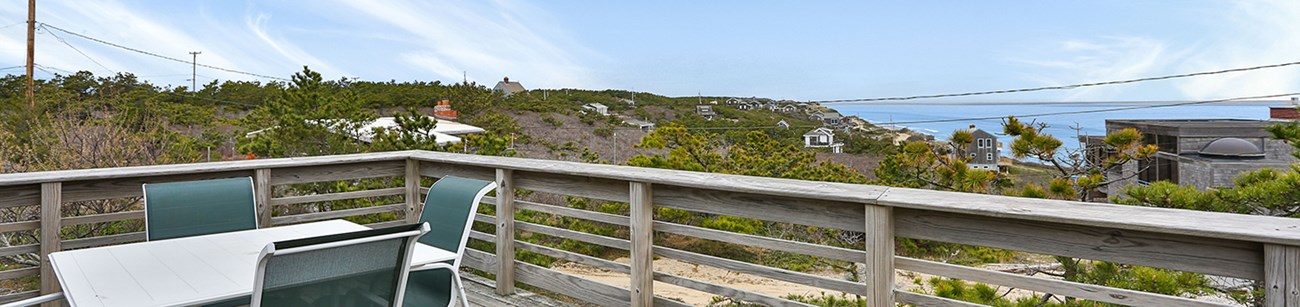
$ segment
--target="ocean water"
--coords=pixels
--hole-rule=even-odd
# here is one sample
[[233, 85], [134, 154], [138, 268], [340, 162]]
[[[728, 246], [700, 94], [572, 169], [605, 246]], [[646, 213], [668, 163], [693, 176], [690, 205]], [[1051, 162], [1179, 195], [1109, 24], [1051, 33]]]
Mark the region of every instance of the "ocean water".
[[[954, 130], [967, 128], [972, 124], [983, 130], [1002, 136], [1002, 125], [1006, 115], [1016, 115], [1023, 123], [1032, 121], [1048, 124], [1045, 132], [1061, 139], [1067, 148], [1078, 148], [1077, 135], [1105, 135], [1105, 120], [1112, 119], [1268, 119], [1270, 106], [1289, 106], [1288, 102], [1237, 102], [1239, 103], [1192, 105], [1139, 109], [1092, 113], [1045, 116], [1019, 116], [1023, 115], [1121, 108], [1154, 105], [1137, 103], [1127, 104], [1106, 103], [1062, 104], [1015, 104], [953, 105], [926, 104], [910, 105], [827, 105], [846, 116], [855, 115], [881, 126], [905, 127], [918, 132], [934, 135], [938, 139], [946, 139]], [[964, 120], [945, 122], [924, 122], [936, 120], [951, 120], [981, 117], [1002, 117], [998, 119]], [[998, 138], [1005, 144], [1009, 144], [1010, 138]], [[1007, 152], [1005, 145], [1002, 152]]]

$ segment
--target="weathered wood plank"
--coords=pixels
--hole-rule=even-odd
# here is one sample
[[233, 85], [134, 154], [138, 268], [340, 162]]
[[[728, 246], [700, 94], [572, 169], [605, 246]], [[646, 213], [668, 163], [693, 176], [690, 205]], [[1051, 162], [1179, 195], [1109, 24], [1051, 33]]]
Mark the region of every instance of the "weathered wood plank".
[[143, 232], [133, 232], [129, 233], [94, 237], [75, 239], [63, 241], [63, 246], [64, 250], [68, 250], [92, 247], [104, 246], [124, 243], [145, 241], [147, 235]]
[[858, 232], [864, 231], [862, 219], [864, 214], [862, 204], [786, 197], [761, 194], [756, 194], [717, 190], [708, 190], [692, 186], [662, 185], [657, 187], [655, 192], [656, 202], [659, 206], [698, 212], [742, 217], [812, 226], [825, 227]]
[[405, 183], [404, 194], [404, 199], [407, 206], [405, 214], [405, 219], [407, 223], [417, 223], [423, 210], [423, 198], [420, 194], [421, 183], [420, 182], [422, 177], [419, 174], [420, 162], [408, 159], [406, 161], [406, 169], [404, 177]]
[[630, 229], [629, 236], [632, 246], [629, 252], [631, 256], [631, 271], [630, 278], [632, 306], [637, 307], [649, 307], [653, 302], [654, 293], [653, 286], [654, 277], [652, 248], [653, 244], [653, 234], [652, 223], [654, 210], [653, 205], [653, 188], [649, 183], [631, 182], [629, 186], [630, 207]]
[[420, 175], [427, 177], [440, 178], [448, 175], [483, 180], [495, 180], [495, 168], [463, 165], [452, 163], [424, 162], [420, 162]]
[[[495, 172], [495, 180], [498, 186], [495, 199], [496, 213], [496, 235], [495, 239], [496, 255], [501, 259], [515, 260], [515, 218], [514, 181], [511, 170], [498, 168]], [[496, 294], [501, 295], [509, 295], [514, 293], [515, 275], [514, 261], [499, 261], [496, 277]]]
[[1284, 275], [1288, 280], [1285, 294], [1287, 307], [1300, 307], [1300, 247], [1292, 246], [1288, 246], [1285, 250], [1287, 264]]
[[1083, 258], [1258, 280], [1263, 278], [1263, 258], [1261, 245], [1257, 243], [1128, 230], [1046, 222], [907, 209], [896, 209], [896, 235], [904, 237], [976, 245], [1045, 254]]
[[465, 253], [462, 258], [462, 266], [465, 266], [496, 275], [496, 270], [498, 266], [496, 263], [497, 259], [495, 255], [481, 251], [469, 248], [465, 248]]
[[1300, 246], [1300, 219], [1186, 210], [1026, 198], [899, 188], [891, 188], [879, 198], [879, 204], [904, 208], [960, 213], [997, 218], [1009, 218], [1044, 222], [1152, 232], [1192, 237], [1202, 237], [1296, 246]]
[[[860, 262], [866, 257], [864, 251], [780, 239], [760, 236], [736, 233], [687, 225], [657, 221], [653, 221], [654, 230], [658, 232], [671, 233], [724, 242], [729, 242], [770, 249], [847, 261]], [[629, 225], [629, 217], [547, 204], [521, 201], [516, 201], [517, 207], [521, 209], [560, 215], [616, 225]]]
[[27, 231], [40, 229], [40, 220], [32, 220], [30, 221], [24, 221], [4, 223], [0, 224], [0, 233], [20, 231]]
[[279, 185], [359, 179], [403, 176], [405, 172], [405, 160], [394, 160], [390, 161], [380, 161], [348, 164], [303, 166], [275, 169], [271, 177], [271, 185]]
[[894, 295], [899, 302], [918, 307], [990, 307], [987, 305], [977, 304], [945, 298], [922, 294], [900, 290], [895, 290]]
[[293, 215], [272, 217], [272, 225], [282, 225], [333, 219], [370, 214], [397, 211], [402, 211], [406, 208], [404, 203], [374, 206], [348, 209], [328, 211]]
[[144, 219], [146, 213], [142, 210], [135, 210], [133, 211], [128, 211], [102, 214], [78, 216], [74, 217], [67, 217], [63, 218], [62, 223], [65, 226], [118, 221]]
[[397, 220], [384, 222], [380, 222], [368, 224], [363, 225], [375, 229], [381, 228], [397, 226], [409, 224], [406, 220], [402, 219], [403, 220]]
[[537, 172], [526, 172], [518, 171], [514, 173], [517, 188], [527, 190], [595, 199], [620, 202], [628, 202], [627, 182], [623, 181], [601, 178]]
[[40, 267], [29, 267], [27, 268], [15, 269], [0, 271], [0, 280], [4, 280], [25, 277], [38, 275], [40, 272]]
[[256, 222], [259, 228], [271, 227], [274, 208], [271, 202], [274, 193], [274, 189], [270, 182], [272, 173], [272, 169], [263, 168], [255, 169], [253, 178], [254, 182], [254, 195], [258, 216]]
[[488, 224], [495, 225], [497, 219], [493, 216], [488, 215], [480, 213], [475, 213], [474, 217], [474, 221], [476, 222], [480, 222]]
[[548, 204], [516, 200], [516, 205], [518, 209], [535, 211], [577, 218], [610, 224], [625, 226], [630, 222], [627, 216], [617, 215], [594, 211], [578, 209]]
[[[561, 294], [603, 306], [627, 306], [631, 298], [629, 290], [585, 279], [581, 277], [549, 269], [523, 262], [517, 261], [516, 267], [519, 281], [531, 285]], [[654, 297], [653, 306], [691, 306], [681, 302], [665, 299], [661, 297]]]
[[894, 280], [895, 274], [894, 261], [895, 241], [893, 208], [873, 205], [865, 205], [865, 244], [867, 251], [863, 262], [866, 266], [864, 279], [869, 293], [866, 297], [867, 305], [872, 306], [894, 306]]
[[1293, 307], [1300, 306], [1300, 247], [1264, 244], [1265, 257], [1264, 266], [1265, 272], [1264, 280], [1265, 294], [1265, 306], [1272, 307]]
[[[60, 237], [63, 197], [62, 182], [57, 182], [41, 183], [41, 201], [40, 220], [41, 224], [40, 239], [40, 252], [41, 272], [40, 291], [41, 295], [59, 292], [61, 289], [49, 259], [51, 253], [62, 250]], [[53, 306], [53, 303], [46, 303], [45, 306]]]
[[868, 290], [865, 284], [823, 277], [810, 274], [781, 269], [701, 254], [662, 247], [654, 247], [654, 254], [660, 256], [679, 260], [700, 265], [712, 266], [736, 272], [749, 274], [794, 283], [838, 291], [851, 294], [864, 295], [868, 294]]
[[630, 274], [631, 270], [628, 265], [572, 252], [540, 245], [533, 244], [525, 242], [516, 242], [519, 249], [548, 256], [567, 261], [590, 266], [614, 272], [625, 274]]
[[520, 232], [530, 232], [575, 240], [598, 245], [626, 250], [631, 249], [631, 242], [627, 240], [565, 229], [519, 221], [515, 221], [516, 227]]
[[26, 206], [34, 206], [39, 204], [40, 200], [40, 189], [39, 185], [18, 185], [14, 186], [0, 186], [0, 208], [8, 208]]
[[70, 170], [8, 174], [0, 175], [0, 186], [10, 186], [28, 184], [37, 184], [49, 182], [63, 182], [138, 177], [154, 177], [174, 175], [186, 175], [204, 173], [233, 172], [242, 172], [248, 177], [254, 169], [265, 168], [269, 169], [321, 165], [361, 163], [377, 161], [389, 161], [404, 160], [415, 151], [398, 151], [357, 154], [307, 157], [214, 162], [126, 167]]
[[947, 277], [1016, 288], [1102, 302], [1131, 306], [1178, 306], [1201, 307], [1217, 307], [1232, 306], [1179, 297], [1066, 281], [1032, 277], [1028, 276], [981, 269], [905, 257], [897, 257], [894, 262], [899, 269]]
[[[694, 187], [702, 189], [801, 198], [832, 200], [853, 203], [872, 203], [887, 187], [855, 184], [820, 182], [775, 178], [660, 169], [613, 165], [601, 165], [597, 167], [587, 163], [507, 157], [496, 157], [421, 151], [412, 151], [410, 157], [417, 160], [492, 168], [512, 169], [518, 172], [541, 173], [610, 179], [623, 182], [643, 182], [659, 185], [672, 185]], [[522, 181], [518, 187], [523, 188]]]
[[23, 254], [35, 253], [39, 253], [41, 249], [39, 244], [29, 244], [27, 245], [0, 247], [0, 256], [7, 256]]
[[686, 225], [658, 221], [654, 222], [656, 231], [695, 237], [699, 238], [763, 248], [771, 250], [775, 250], [853, 262], [862, 262], [866, 257], [866, 252], [862, 251], [830, 246], [759, 236], [738, 233]]
[[143, 183], [154, 183], [197, 180], [229, 178], [249, 176], [251, 172], [243, 171], [199, 173], [146, 177], [127, 177], [80, 181], [70, 181], [64, 182], [63, 191], [64, 191], [63, 202], [71, 202], [136, 197], [141, 197], [143, 193], [142, 187]]
[[272, 206], [277, 206], [306, 203], [366, 198], [402, 195], [406, 194], [406, 189], [401, 187], [387, 188], [357, 191], [333, 193], [275, 198], [270, 199]]
[[[654, 272], [654, 279], [659, 281], [705, 292], [773, 306], [791, 305], [796, 306], [812, 306], [796, 302], [747, 291], [722, 286], [661, 272]], [[562, 250], [549, 247], [522, 242], [516, 242], [519, 249], [544, 255], [567, 261], [590, 266], [605, 270], [626, 274], [631, 274], [631, 269], [629, 265]], [[491, 235], [481, 234], [485, 236]]]
[[666, 273], [655, 272], [655, 280], [716, 295], [733, 298], [752, 303], [756, 303], [768, 306], [796, 306], [813, 307], [814, 305], [779, 298], [753, 292], [747, 291], [701, 281], [689, 278]]

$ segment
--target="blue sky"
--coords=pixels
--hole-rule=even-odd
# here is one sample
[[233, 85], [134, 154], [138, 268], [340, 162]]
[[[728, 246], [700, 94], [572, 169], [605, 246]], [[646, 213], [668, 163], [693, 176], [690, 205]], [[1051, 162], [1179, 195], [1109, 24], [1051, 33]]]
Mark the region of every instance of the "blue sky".
[[[186, 60], [190, 51], [201, 51], [197, 62], [285, 78], [306, 64], [331, 79], [459, 81], [464, 73], [471, 80], [491, 85], [506, 75], [530, 88], [619, 88], [677, 96], [710, 95], [819, 100], [991, 90], [1112, 80], [1300, 61], [1300, 1], [957, 1], [456, 1], [38, 1], [38, 21], [102, 40]], [[1209, 99], [1300, 91], [1300, 66], [1254, 72], [1107, 87], [982, 97], [977, 100], [1017, 101], [1154, 100]], [[157, 84], [188, 85], [189, 65], [128, 52], [58, 32], [37, 34], [37, 63], [59, 70], [90, 70], [100, 75], [127, 71]], [[0, 68], [24, 65], [26, 1], [6, 0], [0, 7]], [[201, 68], [198, 81], [258, 78]], [[56, 40], [56, 34], [87, 56]], [[0, 72], [22, 74], [20, 68]]]

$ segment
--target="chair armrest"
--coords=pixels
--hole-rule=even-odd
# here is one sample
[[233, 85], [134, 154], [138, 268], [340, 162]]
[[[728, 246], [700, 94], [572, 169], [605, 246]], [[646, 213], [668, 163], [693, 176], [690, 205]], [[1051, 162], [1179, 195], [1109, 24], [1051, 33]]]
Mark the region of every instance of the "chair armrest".
[[13, 302], [7, 303], [0, 306], [1, 307], [20, 307], [31, 306], [43, 303], [56, 301], [59, 300], [64, 299], [64, 292], [56, 292], [36, 297]]
[[413, 272], [415, 271], [419, 271], [439, 269], [444, 269], [454, 271], [458, 269], [451, 265], [441, 262], [436, 262], [413, 267], [409, 270]]

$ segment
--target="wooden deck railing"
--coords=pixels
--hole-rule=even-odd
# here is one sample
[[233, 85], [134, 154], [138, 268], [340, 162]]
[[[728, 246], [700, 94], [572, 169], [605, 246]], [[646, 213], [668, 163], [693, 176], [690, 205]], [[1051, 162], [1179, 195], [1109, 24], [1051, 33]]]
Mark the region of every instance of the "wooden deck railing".
[[[896, 301], [921, 306], [966, 306], [971, 304], [895, 289], [894, 276], [898, 269], [1103, 302], [1140, 306], [1222, 306], [1215, 303], [1143, 292], [1040, 278], [898, 256], [894, 253], [895, 236], [1107, 261], [1261, 281], [1265, 286], [1268, 306], [1300, 306], [1300, 219], [1291, 219], [995, 196], [566, 162], [414, 151], [369, 154], [32, 173], [0, 175], [0, 209], [40, 208], [36, 220], [0, 221], [0, 235], [38, 233], [39, 243], [0, 247], [0, 256], [27, 254], [46, 255], [50, 252], [143, 240], [138, 231], [61, 241], [59, 230], [68, 226], [143, 219], [139, 208], [93, 215], [60, 212], [65, 205], [80, 201], [139, 197], [141, 183], [241, 176], [255, 177], [261, 225], [278, 225], [395, 211], [392, 221], [377, 222], [379, 226], [414, 221], [421, 209], [421, 180], [453, 175], [497, 181], [502, 189], [486, 202], [494, 205], [495, 215], [477, 215], [475, 220], [495, 225], [493, 233], [473, 231], [470, 238], [494, 243], [495, 251], [468, 250], [463, 265], [495, 274], [498, 294], [510, 294], [518, 282], [605, 306], [677, 306], [686, 304], [654, 295], [655, 281], [751, 302], [773, 305], [804, 305], [780, 297], [653, 270], [652, 257], [662, 257], [865, 297], [869, 306], [887, 306]], [[861, 282], [782, 269], [653, 244], [656, 232], [856, 263], [865, 268]], [[744, 234], [655, 220], [655, 208], [667, 208], [864, 233], [864, 250]], [[630, 289], [609, 285], [513, 259], [516, 250], [534, 253], [630, 275]], [[515, 213], [522, 209], [627, 227], [627, 237], [613, 237], [515, 220]], [[514, 240], [519, 233], [548, 235], [628, 251], [632, 261], [628, 265], [553, 247]], [[564, 204], [525, 201], [513, 193], [524, 190], [631, 204], [628, 216], [571, 208]], [[280, 186], [391, 177], [403, 184], [357, 191], [314, 195], [290, 195]], [[40, 277], [41, 289], [2, 296], [2, 302], [58, 291], [57, 282], [45, 266], [0, 270], [0, 279]], [[284, 205], [368, 198], [370, 205], [338, 210], [307, 212], [276, 210]]]

